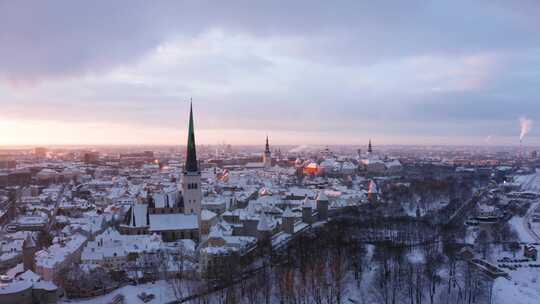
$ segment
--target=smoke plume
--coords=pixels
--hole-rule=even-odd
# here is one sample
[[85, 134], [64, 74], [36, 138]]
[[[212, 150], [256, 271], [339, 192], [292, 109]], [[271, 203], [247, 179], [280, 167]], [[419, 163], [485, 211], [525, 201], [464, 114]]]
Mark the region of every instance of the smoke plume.
[[520, 143], [524, 138], [527, 134], [528, 134], [532, 127], [533, 123], [533, 121], [532, 120], [525, 117], [521, 117], [523, 118], [520, 118], [520, 125], [521, 129], [520, 136]]

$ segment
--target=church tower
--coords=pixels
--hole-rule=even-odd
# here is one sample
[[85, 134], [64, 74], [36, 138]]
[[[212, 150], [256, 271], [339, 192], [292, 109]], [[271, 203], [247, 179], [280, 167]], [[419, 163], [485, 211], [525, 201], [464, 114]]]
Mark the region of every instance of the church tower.
[[194, 213], [199, 214], [201, 210], [202, 195], [201, 184], [201, 175], [197, 161], [193, 117], [192, 104], [190, 104], [189, 126], [186, 159], [181, 181], [183, 201], [184, 203], [184, 214], [192, 214]]
[[263, 163], [266, 169], [271, 167], [271, 152], [270, 150], [268, 136], [266, 136], [266, 143], [265, 150], [263, 154]]

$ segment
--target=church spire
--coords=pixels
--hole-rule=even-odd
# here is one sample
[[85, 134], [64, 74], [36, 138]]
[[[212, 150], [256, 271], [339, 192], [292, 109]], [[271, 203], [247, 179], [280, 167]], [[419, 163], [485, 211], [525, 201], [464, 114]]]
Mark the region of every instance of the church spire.
[[265, 150], [263, 154], [263, 158], [262, 158], [264, 166], [267, 168], [271, 167], [271, 162], [272, 164], [271, 157], [271, 153], [269, 145], [268, 134], [266, 137], [266, 141]]
[[196, 154], [196, 150], [194, 130], [193, 113], [192, 106], [192, 102], [190, 102], [190, 109], [189, 122], [188, 137], [186, 157], [186, 161], [184, 171], [189, 172], [198, 172], [198, 167]]
[[268, 153], [270, 152], [269, 141], [268, 136], [267, 134], [266, 139], [265, 152]]

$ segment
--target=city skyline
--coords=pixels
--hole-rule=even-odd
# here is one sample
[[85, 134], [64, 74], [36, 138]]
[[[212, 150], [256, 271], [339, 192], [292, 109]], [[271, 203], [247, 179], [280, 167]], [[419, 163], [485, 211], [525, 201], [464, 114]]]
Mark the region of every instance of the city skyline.
[[540, 59], [540, 0], [408, 1], [158, 0], [72, 1], [0, 0], [0, 304], [113, 304], [212, 303], [245, 304], [446, 303], [537, 304], [540, 297]]
[[519, 145], [520, 119], [531, 120], [530, 134], [523, 139], [523, 145], [540, 145], [534, 124], [539, 107], [537, 92], [540, 64], [538, 57], [540, 43], [538, 14], [540, 6], [533, 2], [428, 3], [424, 1], [369, 5], [354, 1], [326, 7], [324, 3], [300, 2], [284, 5], [277, 2], [261, 5], [246, 3], [191, 3], [159, 2], [151, 6], [141, 2], [95, 2], [83, 5], [59, 1], [52, 3], [3, 2], [0, 6], [0, 45], [0, 106], [0, 145], [141, 144], [175, 145], [184, 143], [189, 98], [193, 96], [199, 144], [222, 143], [260, 145], [267, 133], [275, 145], [328, 144], [364, 145], [370, 137], [378, 144]]

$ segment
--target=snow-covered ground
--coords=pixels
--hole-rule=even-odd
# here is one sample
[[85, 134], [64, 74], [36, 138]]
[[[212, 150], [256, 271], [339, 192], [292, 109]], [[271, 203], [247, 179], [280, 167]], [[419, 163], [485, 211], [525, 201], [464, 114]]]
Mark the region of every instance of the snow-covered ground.
[[536, 243], [540, 242], [540, 223], [532, 221], [532, 217], [533, 213], [540, 205], [540, 201], [536, 201], [531, 204], [527, 213], [524, 217], [515, 216], [510, 219], [509, 223], [512, 227], [518, 234], [520, 242], [532, 243]]
[[520, 184], [522, 188], [522, 190], [527, 191], [531, 191], [535, 192], [540, 193], [540, 170], [537, 169], [535, 173], [527, 175], [518, 175], [514, 177], [514, 182]]
[[540, 282], [538, 281], [540, 273], [540, 269], [522, 268], [511, 272], [512, 279], [508, 280], [504, 278], [499, 278], [495, 280], [493, 287], [493, 304], [505, 304], [509, 303], [516, 304], [535, 304], [540, 302]]
[[[522, 242], [540, 242], [540, 224], [532, 222], [531, 217], [532, 212], [540, 205], [540, 201], [535, 201], [531, 206], [526, 216], [522, 218], [515, 217], [511, 219], [510, 223], [512, 226], [518, 233]], [[528, 191], [538, 193], [540, 193], [540, 169], [536, 169], [535, 173], [526, 175], [518, 175], [513, 178], [514, 182], [521, 185], [521, 191]]]
[[536, 222], [533, 221], [533, 216], [536, 212], [537, 208], [540, 206], [540, 202], [536, 202], [531, 205], [531, 206], [528, 211], [524, 221], [523, 224], [524, 228], [529, 234], [534, 241], [535, 242], [540, 242], [540, 223]]
[[402, 206], [406, 214], [411, 217], [417, 217], [417, 208], [420, 213], [420, 216], [424, 216], [430, 212], [434, 212], [443, 208], [448, 205], [449, 198], [444, 196], [434, 198], [428, 203], [420, 203], [421, 197], [415, 196], [414, 200], [406, 202], [402, 202]]
[[[531, 228], [534, 232], [536, 235], [540, 237], [540, 222], [533, 222], [529, 220], [531, 227]], [[537, 241], [538, 243], [538, 240]]]
[[464, 243], [472, 245], [474, 245], [479, 233], [479, 228], [477, 227], [468, 227], [464, 238]]
[[535, 240], [533, 237], [527, 230], [524, 223], [525, 218], [523, 217], [514, 216], [508, 221], [511, 226], [517, 233], [521, 242], [525, 242], [529, 243], [531, 242], [535, 242]]
[[406, 256], [410, 263], [415, 264], [421, 264], [425, 263], [425, 258], [424, 253], [417, 249], [414, 249], [408, 253], [407, 254]]
[[[498, 304], [504, 304], [508, 303], [517, 304], [533, 304], [540, 303], [540, 268], [531, 268], [528, 264], [539, 264], [536, 262], [526, 263], [516, 270], [512, 270], [504, 269], [510, 273], [510, 280], [503, 278], [499, 278], [495, 280], [492, 291], [493, 303]], [[526, 217], [515, 216], [510, 219], [509, 223], [517, 233], [521, 242], [532, 243], [537, 241], [533, 232], [529, 230], [528, 225], [538, 234], [540, 225], [530, 222], [529, 217], [530, 213], [537, 207], [538, 202], [532, 204]], [[538, 170], [533, 174], [515, 176], [513, 181], [521, 185], [523, 191], [528, 191], [540, 193], [540, 171]], [[505, 256], [513, 258], [511, 255], [506, 254], [499, 250], [495, 252], [492, 257], [494, 261]], [[522, 253], [520, 253], [518, 258], [522, 258]]]
[[134, 304], [145, 303], [137, 297], [142, 292], [154, 294], [155, 298], [146, 304], [156, 304], [165, 303], [176, 300], [173, 289], [171, 287], [166, 281], [161, 280], [154, 283], [142, 284], [135, 286], [126, 286], [116, 290], [114, 292], [95, 298], [83, 300], [74, 300], [64, 299], [59, 302], [62, 304], [70, 303], [91, 304], [105, 304], [111, 302], [116, 295], [121, 294], [125, 296], [124, 303]]
[[[533, 261], [518, 263], [508, 263], [506, 264], [518, 265], [518, 264], [522, 266], [515, 270], [503, 269], [510, 274], [510, 279], [502, 278], [495, 279], [492, 291], [493, 301], [494, 304], [504, 304], [508, 303], [517, 304], [533, 304], [540, 303], [540, 268], [529, 267], [530, 264], [539, 264], [540, 262]], [[518, 253], [515, 258], [508, 252], [504, 252], [498, 247], [493, 253], [491, 257], [493, 264], [501, 264], [496, 262], [496, 261], [504, 257], [507, 257], [511, 259], [523, 259], [522, 253]]]
[[345, 298], [349, 299], [358, 299], [362, 301], [357, 303], [376, 303], [380, 300], [378, 297], [379, 291], [373, 289], [373, 285], [372, 283], [375, 279], [376, 268], [372, 262], [373, 257], [375, 249], [375, 246], [371, 245], [366, 245], [366, 251], [365, 260], [367, 261], [366, 266], [365, 272], [362, 277], [362, 283], [358, 287], [352, 278], [348, 281], [347, 288], [345, 288]]

